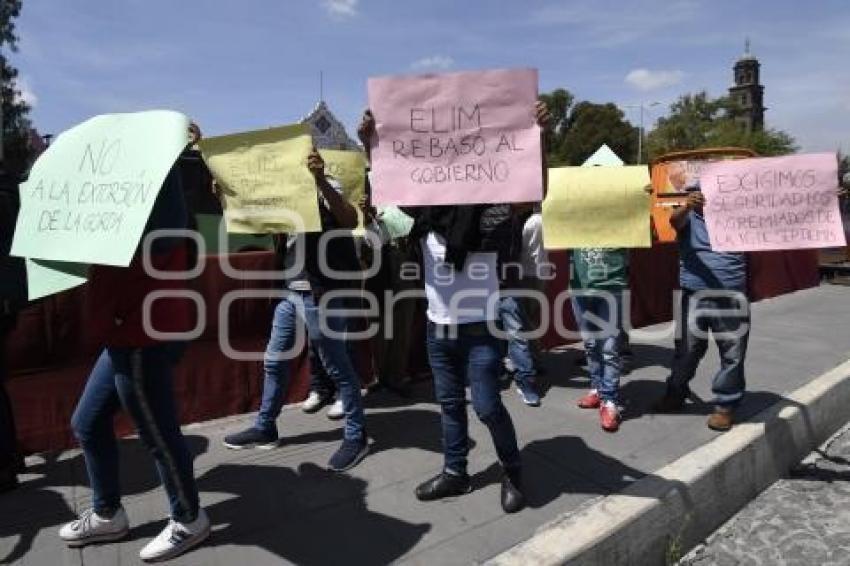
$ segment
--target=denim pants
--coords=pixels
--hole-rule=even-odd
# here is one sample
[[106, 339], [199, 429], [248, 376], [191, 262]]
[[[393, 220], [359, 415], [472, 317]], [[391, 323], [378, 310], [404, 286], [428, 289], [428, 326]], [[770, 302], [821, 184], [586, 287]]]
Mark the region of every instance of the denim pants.
[[[322, 327], [323, 321], [328, 329], [342, 334], [347, 330], [348, 318], [344, 316], [332, 316], [320, 317], [319, 307], [311, 292], [291, 292], [281, 300], [275, 309], [271, 333], [265, 354], [264, 365], [264, 380], [261, 404], [255, 426], [265, 432], [277, 434], [276, 420], [282, 409], [290, 375], [290, 356], [295, 345], [299, 324], [305, 324], [310, 345], [319, 358], [320, 364], [337, 386], [345, 414], [344, 438], [351, 440], [362, 440], [365, 435], [365, 420], [360, 391], [360, 381], [350, 359], [344, 339], [327, 336]], [[345, 297], [336, 297], [328, 301], [328, 309], [347, 309], [348, 302]]]
[[[499, 342], [488, 330], [485, 323], [462, 324], [456, 327], [449, 327], [428, 322], [427, 347], [430, 364], [433, 372], [436, 398], [441, 407], [442, 439], [445, 461], [445, 470], [455, 474], [465, 474], [467, 470], [467, 457], [469, 450], [468, 421], [465, 385], [470, 384], [473, 407], [478, 417], [489, 430], [502, 466], [507, 469], [518, 469], [521, 463], [514, 426], [507, 410], [502, 403], [498, 378], [500, 366], [500, 353]], [[453, 337], [448, 330], [456, 330], [457, 335]]]
[[[620, 381], [623, 369], [622, 352], [623, 340], [622, 291], [618, 290], [608, 291], [600, 290], [598, 295], [594, 294], [573, 296], [572, 300], [575, 317], [584, 342], [592, 388], [596, 390], [603, 401], [618, 402]], [[588, 316], [593, 316], [607, 323], [601, 324], [589, 320]]]
[[172, 368], [179, 359], [183, 346], [176, 343], [164, 343], [142, 348], [106, 348], [100, 355], [89, 377], [72, 419], [72, 428], [83, 450], [93, 495], [93, 506], [96, 512], [109, 514], [120, 506], [119, 453], [112, 422], [117, 411], [123, 407], [133, 421], [141, 440], [153, 457], [162, 483], [168, 496], [172, 519], [183, 522], [191, 522], [197, 517], [199, 506], [198, 492], [193, 473], [193, 460], [180, 429], [172, 382]]
[[515, 369], [515, 380], [522, 385], [532, 385], [536, 377], [535, 362], [530, 340], [526, 335], [531, 329], [519, 298], [506, 295], [499, 298], [498, 313], [502, 329], [507, 336], [507, 347], [508, 355]]
[[[749, 304], [744, 293], [738, 293], [738, 301], [731, 297], [705, 297], [695, 300], [694, 291], [682, 290], [682, 318], [678, 324], [679, 335], [676, 340], [672, 371], [667, 383], [668, 394], [685, 397], [689, 391], [688, 384], [693, 378], [698, 366], [708, 349], [707, 335], [710, 330], [719, 349], [721, 365], [712, 382], [712, 391], [715, 397], [714, 404], [721, 406], [735, 406], [742, 400], [745, 388], [744, 366], [750, 330]], [[746, 307], [746, 315], [731, 312], [739, 306]], [[702, 312], [694, 319], [696, 309], [726, 312]], [[727, 335], [718, 337], [719, 332]]]

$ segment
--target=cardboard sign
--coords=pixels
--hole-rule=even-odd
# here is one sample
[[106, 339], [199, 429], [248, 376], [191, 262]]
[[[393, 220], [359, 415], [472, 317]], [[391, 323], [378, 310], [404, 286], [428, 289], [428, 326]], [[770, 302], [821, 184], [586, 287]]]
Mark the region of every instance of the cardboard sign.
[[377, 135], [372, 148], [372, 202], [377, 205], [439, 205], [538, 201], [542, 199], [542, 182], [540, 132], [534, 117], [534, 105], [537, 99], [537, 70], [493, 70], [485, 71], [402, 77], [371, 78], [368, 83], [369, 104], [375, 118]]
[[549, 170], [549, 190], [543, 205], [543, 226], [544, 244], [547, 249], [603, 248], [619, 248], [650, 247], [649, 205], [651, 196], [645, 191], [650, 181], [646, 166], [564, 167]]
[[28, 180], [20, 186], [21, 207], [11, 252], [15, 256], [47, 260], [127, 266], [131, 261], [162, 184], [177, 158], [188, 143], [188, 117], [173, 111], [148, 111], [135, 113], [99, 115], [62, 133], [34, 164]]
[[313, 146], [307, 124], [294, 125], [202, 139], [199, 144], [203, 157], [221, 190], [224, 197], [224, 214], [229, 233], [279, 233], [312, 232], [321, 230], [316, 183], [306, 164]]
[[706, 166], [701, 173], [700, 184], [706, 199], [705, 216], [713, 251], [734, 252], [819, 248], [845, 246], [846, 242], [838, 201], [837, 161], [835, 153], [822, 153], [716, 162]]

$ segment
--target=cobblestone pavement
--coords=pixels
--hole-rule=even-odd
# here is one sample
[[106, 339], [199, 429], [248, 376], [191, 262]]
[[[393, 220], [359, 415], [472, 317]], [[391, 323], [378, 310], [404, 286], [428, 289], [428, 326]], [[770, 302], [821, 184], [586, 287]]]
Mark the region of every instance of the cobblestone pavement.
[[808, 457], [785, 479], [780, 480], [764, 492], [680, 562], [682, 566], [731, 565], [771, 565], [786, 566], [850, 565], [850, 423], [826, 444]]

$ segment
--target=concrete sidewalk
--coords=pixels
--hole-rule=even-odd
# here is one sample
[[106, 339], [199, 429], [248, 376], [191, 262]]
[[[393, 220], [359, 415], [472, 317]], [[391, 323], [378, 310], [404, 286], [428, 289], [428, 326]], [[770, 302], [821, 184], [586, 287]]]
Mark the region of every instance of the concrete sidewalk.
[[[422, 504], [413, 497], [413, 487], [441, 469], [439, 415], [428, 384], [423, 384], [415, 402], [401, 403], [390, 395], [376, 394], [367, 398], [369, 432], [374, 442], [372, 455], [348, 474], [336, 475], [323, 470], [340, 437], [337, 423], [289, 409], [280, 419], [285, 444], [275, 451], [230, 452], [220, 446], [224, 434], [251, 421], [250, 415], [186, 428], [196, 458], [196, 470], [204, 504], [215, 526], [207, 545], [174, 562], [178, 564], [275, 564], [288, 561], [300, 564], [379, 564], [397, 561], [412, 564], [465, 564], [486, 560], [529, 538], [541, 525], [604, 496], [619, 491], [718, 436], [703, 425], [709, 406], [694, 406], [686, 415], [652, 415], [649, 408], [662, 391], [673, 344], [649, 345], [635, 343], [635, 371], [624, 380], [623, 393], [628, 419], [618, 434], [606, 434], [599, 428], [596, 413], [580, 411], [574, 404], [588, 386], [582, 370], [574, 365], [572, 351], [549, 354], [544, 382], [549, 388], [541, 409], [523, 407], [513, 390], [504, 395], [516, 424], [525, 459], [529, 508], [514, 516], [504, 516], [498, 504], [498, 471], [493, 448], [483, 426], [471, 417], [471, 431], [476, 443], [469, 462], [477, 490], [456, 500]], [[90, 497], [81, 454], [72, 450], [50, 459], [36, 457], [20, 491], [0, 497], [0, 559], [22, 564], [105, 564], [136, 563], [138, 550], [165, 524], [166, 498], [157, 488], [152, 464], [134, 440], [124, 442], [125, 505], [135, 528], [125, 543], [73, 551], [64, 549], [55, 534], [57, 527], [87, 505]], [[754, 415], [798, 387], [849, 358], [850, 288], [822, 287], [755, 304], [748, 367], [749, 394], [741, 416]], [[694, 384], [695, 393], [708, 399], [710, 378], [717, 366], [717, 352], [711, 349]]]

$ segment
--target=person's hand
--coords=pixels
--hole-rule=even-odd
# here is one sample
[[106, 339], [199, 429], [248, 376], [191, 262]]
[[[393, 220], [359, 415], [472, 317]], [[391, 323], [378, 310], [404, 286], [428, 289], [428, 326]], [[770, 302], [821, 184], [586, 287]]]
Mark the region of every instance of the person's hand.
[[363, 114], [359, 126], [358, 124], [357, 132], [358, 138], [365, 147], [369, 147], [372, 139], [375, 133], [375, 120], [371, 112], [368, 108]]
[[534, 112], [536, 122], [540, 128], [547, 129], [551, 124], [552, 118], [551, 114], [545, 102], [539, 100], [535, 103]]
[[199, 127], [195, 122], [191, 122], [188, 127], [189, 141], [190, 145], [195, 146], [202, 138], [202, 133]]
[[308, 157], [307, 162], [308, 168], [317, 181], [323, 180], [325, 177], [325, 164], [323, 159], [316, 148], [314, 147]]
[[705, 204], [705, 197], [701, 191], [696, 191], [688, 194], [685, 206], [690, 210], [701, 211]]

